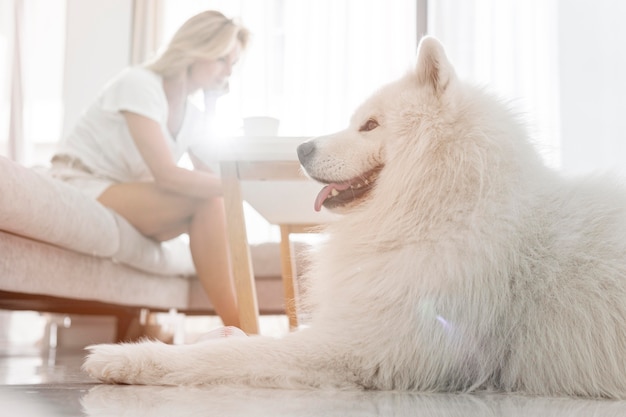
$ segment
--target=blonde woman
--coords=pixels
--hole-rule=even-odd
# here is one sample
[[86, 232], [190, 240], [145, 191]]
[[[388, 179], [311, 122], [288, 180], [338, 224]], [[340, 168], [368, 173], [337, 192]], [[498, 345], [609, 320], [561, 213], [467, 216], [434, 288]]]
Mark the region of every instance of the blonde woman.
[[207, 11], [191, 17], [177, 31], [164, 51], [153, 61], [125, 70], [105, 86], [96, 100], [81, 117], [74, 129], [61, 142], [57, 153], [52, 160], [52, 172], [62, 173], [58, 177], [76, 186], [125, 218], [146, 236], [160, 242], [188, 232], [191, 252], [199, 279], [225, 325], [239, 326], [238, 311], [226, 242], [225, 217], [220, 179], [190, 155], [196, 169], [191, 170], [177, 166], [177, 161], [188, 150], [195, 132], [189, 96], [199, 91], [204, 91], [207, 112], [211, 111], [215, 98], [227, 91], [229, 75], [248, 42], [249, 31], [217, 11]]

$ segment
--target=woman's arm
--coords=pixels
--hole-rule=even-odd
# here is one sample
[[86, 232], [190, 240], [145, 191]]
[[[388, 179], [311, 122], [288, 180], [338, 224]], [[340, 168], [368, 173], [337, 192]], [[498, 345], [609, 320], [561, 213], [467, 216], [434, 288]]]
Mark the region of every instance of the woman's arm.
[[132, 137], [140, 153], [153, 175], [157, 185], [165, 190], [198, 198], [205, 198], [222, 194], [220, 178], [212, 173], [205, 171], [190, 170], [177, 166], [173, 159], [160, 125], [153, 120], [133, 112], [122, 111]]

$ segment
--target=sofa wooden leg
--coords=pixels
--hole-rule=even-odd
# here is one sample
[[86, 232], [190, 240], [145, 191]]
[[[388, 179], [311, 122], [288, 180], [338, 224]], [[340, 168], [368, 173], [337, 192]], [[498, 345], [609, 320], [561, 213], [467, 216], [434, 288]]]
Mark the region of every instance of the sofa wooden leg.
[[141, 309], [123, 313], [117, 315], [117, 328], [116, 343], [125, 342], [135, 342], [143, 339], [158, 340], [162, 342], [170, 344], [174, 343], [175, 329], [173, 330], [158, 323], [155, 318], [156, 316], [147, 309]]
[[116, 332], [116, 343], [127, 342], [139, 339], [141, 336], [137, 334], [137, 333], [141, 327], [140, 320], [140, 311], [132, 310], [134, 311], [126, 311], [116, 314], [117, 321]]

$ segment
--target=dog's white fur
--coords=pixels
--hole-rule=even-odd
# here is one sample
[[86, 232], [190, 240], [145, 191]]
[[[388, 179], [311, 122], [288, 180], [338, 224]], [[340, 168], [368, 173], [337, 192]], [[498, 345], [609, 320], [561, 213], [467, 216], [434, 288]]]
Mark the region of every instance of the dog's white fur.
[[[341, 182], [383, 165], [373, 188], [365, 197], [338, 209], [346, 214], [325, 229], [329, 238], [313, 256], [310, 294], [315, 310], [310, 327], [277, 339], [257, 336], [190, 345], [173, 346], [151, 342], [135, 344], [93, 346], [83, 368], [102, 381], [135, 384], [231, 384], [264, 387], [443, 391], [504, 390], [531, 394], [626, 398], [626, 192], [606, 179], [567, 180], [546, 167], [530, 143], [523, 126], [503, 103], [478, 88], [460, 81], [437, 40], [425, 37], [420, 44], [416, 68], [399, 80], [381, 89], [359, 108], [345, 131], [311, 140], [300, 158], [308, 174], [323, 182]], [[378, 123], [371, 130], [362, 128], [370, 118]]]

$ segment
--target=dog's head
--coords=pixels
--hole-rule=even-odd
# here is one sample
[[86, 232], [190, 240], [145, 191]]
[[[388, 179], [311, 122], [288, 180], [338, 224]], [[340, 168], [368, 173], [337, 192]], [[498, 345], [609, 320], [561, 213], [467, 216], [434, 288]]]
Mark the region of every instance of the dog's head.
[[416, 67], [401, 79], [382, 88], [361, 105], [353, 115], [347, 129], [330, 135], [314, 138], [298, 146], [298, 157], [306, 173], [312, 178], [325, 185], [315, 200], [315, 208], [318, 212], [322, 206], [332, 211], [341, 213], [359, 205], [371, 195], [379, 177], [385, 171], [394, 141], [411, 136], [419, 122], [418, 113], [437, 114], [436, 108], [449, 84], [455, 79], [454, 71], [447, 59], [440, 43], [432, 37], [426, 37], [420, 42]]

